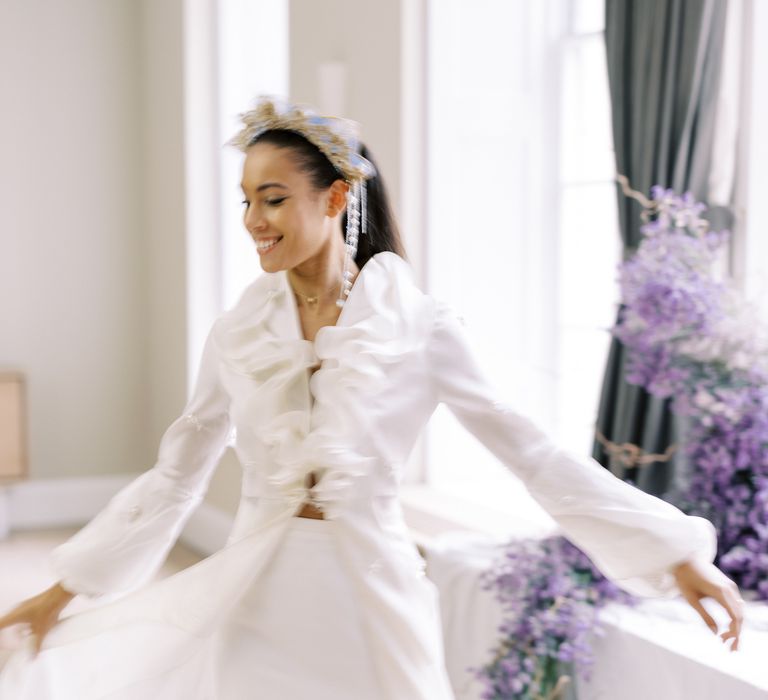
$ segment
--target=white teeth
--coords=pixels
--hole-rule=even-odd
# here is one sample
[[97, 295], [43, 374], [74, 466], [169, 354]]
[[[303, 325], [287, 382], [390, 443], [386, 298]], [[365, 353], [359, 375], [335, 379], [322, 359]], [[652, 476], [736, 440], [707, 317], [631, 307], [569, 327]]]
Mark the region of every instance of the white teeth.
[[260, 241], [256, 243], [257, 249], [262, 250], [270, 247], [277, 243], [281, 238], [276, 238], [266, 241]]

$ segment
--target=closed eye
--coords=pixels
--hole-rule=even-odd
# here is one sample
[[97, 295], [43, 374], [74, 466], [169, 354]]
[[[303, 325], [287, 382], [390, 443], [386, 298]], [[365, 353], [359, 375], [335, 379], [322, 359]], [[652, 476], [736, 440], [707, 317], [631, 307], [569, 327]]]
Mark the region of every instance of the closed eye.
[[[278, 206], [284, 202], [287, 197], [281, 197], [283, 198], [278, 198], [266, 200], [265, 201], [266, 204], [272, 206]], [[246, 209], [250, 204], [250, 200], [244, 199], [241, 203], [246, 206]]]

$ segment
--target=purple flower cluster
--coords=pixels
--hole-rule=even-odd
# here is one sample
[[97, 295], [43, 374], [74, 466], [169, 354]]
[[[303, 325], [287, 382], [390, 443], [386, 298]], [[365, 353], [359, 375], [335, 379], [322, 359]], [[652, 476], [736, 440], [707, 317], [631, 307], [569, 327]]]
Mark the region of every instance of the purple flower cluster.
[[[651, 191], [651, 220], [642, 227], [643, 238], [635, 254], [619, 267], [623, 303], [614, 332], [628, 351], [627, 380], [660, 397], [672, 397], [672, 410], [688, 420], [684, 453], [692, 473], [672, 499], [685, 512], [706, 517], [716, 526], [719, 537], [716, 563], [746, 592], [753, 591], [758, 599], [768, 599], [768, 336], [732, 286], [716, 279], [717, 255], [730, 234], [710, 231], [701, 217], [705, 207], [688, 194], [681, 196], [657, 186]], [[572, 664], [587, 679], [591, 662], [590, 635], [603, 633], [596, 621], [598, 609], [610, 600], [632, 605], [635, 599], [602, 576], [585, 554], [561, 536], [540, 540], [511, 541], [497, 565], [484, 573], [484, 588], [493, 589], [506, 614], [499, 630], [503, 638], [488, 665], [468, 669], [484, 682], [483, 700], [532, 700], [548, 696], [557, 686], [562, 671]]]
[[656, 186], [652, 191], [652, 221], [643, 227], [643, 238], [634, 256], [619, 267], [623, 306], [613, 332], [628, 349], [627, 381], [640, 385], [659, 397], [672, 397], [672, 411], [686, 417], [687, 429], [683, 453], [692, 471], [684, 489], [676, 489], [675, 502], [685, 512], [710, 518], [719, 533], [717, 565], [746, 591], [753, 591], [759, 599], [768, 600], [768, 372], [766, 365], [768, 346], [760, 339], [763, 332], [733, 287], [715, 278], [716, 253], [727, 239], [728, 232], [710, 232], [700, 216], [705, 207], [687, 194], [682, 197]]
[[563, 669], [572, 664], [584, 678], [590, 678], [589, 666], [593, 660], [590, 648], [590, 635], [603, 633], [597, 622], [597, 610], [609, 601], [633, 604], [633, 597], [602, 576], [585, 554], [563, 537], [557, 536], [539, 540], [514, 540], [507, 545], [497, 563], [482, 574], [483, 589], [493, 590], [505, 613], [499, 632], [502, 638], [498, 648], [493, 650], [493, 660], [480, 668], [469, 668], [484, 685], [482, 699], [487, 700], [530, 700], [548, 696], [556, 686]]

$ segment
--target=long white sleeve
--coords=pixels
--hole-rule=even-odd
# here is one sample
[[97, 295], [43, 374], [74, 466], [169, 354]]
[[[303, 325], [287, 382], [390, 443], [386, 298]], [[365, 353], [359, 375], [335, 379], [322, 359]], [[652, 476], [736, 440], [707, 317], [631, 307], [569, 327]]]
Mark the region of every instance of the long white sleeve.
[[67, 590], [89, 597], [126, 591], [147, 582], [158, 570], [195, 507], [202, 499], [214, 470], [226, 446], [230, 430], [229, 397], [220, 383], [217, 351], [210, 332], [204, 348], [195, 388], [181, 415], [169, 426], [162, 437], [155, 465], [119, 491], [102, 511], [74, 536], [54, 550], [50, 560], [54, 572]]
[[533, 497], [559, 525], [563, 535], [585, 552], [604, 575], [632, 594], [648, 597], [671, 597], [679, 593], [670, 570], [675, 564], [694, 557], [713, 562], [716, 553], [717, 537], [713, 524], [702, 517], [686, 515], [676, 507], [621, 480], [591, 458], [560, 449], [535, 425], [498, 396], [479, 366], [463, 327], [447, 304], [439, 302], [428, 350], [438, 400], [444, 402], [465, 428], [481, 441], [502, 463], [521, 479]]

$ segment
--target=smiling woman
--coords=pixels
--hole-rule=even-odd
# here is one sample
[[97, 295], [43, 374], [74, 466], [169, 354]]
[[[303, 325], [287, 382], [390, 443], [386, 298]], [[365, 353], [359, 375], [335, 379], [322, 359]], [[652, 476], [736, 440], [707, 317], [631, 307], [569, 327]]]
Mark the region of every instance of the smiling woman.
[[[261, 131], [248, 145], [237, 143], [245, 152], [242, 181], [245, 226], [254, 238], [284, 235], [283, 231], [269, 226], [292, 216], [291, 226], [298, 236], [309, 225], [321, 226], [324, 241], [329, 234], [337, 237], [331, 244], [343, 243], [348, 223], [344, 196], [349, 189], [349, 180], [319, 148], [299, 132], [284, 127]], [[397, 223], [392, 212], [385, 181], [367, 147], [361, 143], [356, 154], [373, 168], [374, 174], [365, 180], [367, 208], [363, 229], [365, 233], [358, 241], [354, 260], [359, 269], [374, 253], [388, 250], [406, 258]], [[316, 249], [319, 244], [315, 241], [311, 243]]]
[[[292, 149], [273, 145], [266, 141], [258, 141], [247, 149], [243, 170], [242, 188], [245, 196], [244, 225], [255, 241], [264, 271], [273, 271], [283, 268], [293, 268], [310, 258], [323, 263], [317, 268], [326, 268], [329, 255], [340, 261], [343, 257], [344, 242], [340, 229], [340, 215], [345, 206], [349, 185], [336, 175], [329, 186], [317, 189], [301, 169]], [[329, 270], [326, 279], [317, 280], [322, 288], [329, 282], [338, 281], [338, 270]]]
[[[235, 142], [245, 150], [242, 182], [245, 226], [258, 247], [263, 272], [210, 328], [193, 396], [163, 436], [156, 465], [118, 493], [88, 525], [54, 552], [53, 565], [60, 582], [51, 590], [24, 602], [0, 620], [0, 625], [25, 624], [36, 634], [8, 663], [0, 678], [2, 700], [141, 700], [148, 698], [239, 700], [245, 695], [279, 700], [454, 700], [444, 661], [439, 599], [406, 525], [398, 493], [405, 464], [425, 424], [441, 401], [520, 480], [574, 542], [620, 585], [641, 595], [670, 595], [678, 582], [692, 602], [700, 595], [737, 595], [711, 562], [717, 545], [712, 525], [626, 484], [592, 461], [564, 451], [501, 397], [480, 369], [462, 327], [450, 307], [420, 290], [404, 257], [380, 175], [347, 120], [319, 116], [308, 108], [264, 98], [243, 117], [244, 127]], [[243, 469], [241, 502], [227, 546], [197, 564], [159, 582], [149, 582], [205, 491], [234, 425], [235, 451]], [[73, 595], [125, 594], [101, 607], [57, 621], [60, 612]]]

